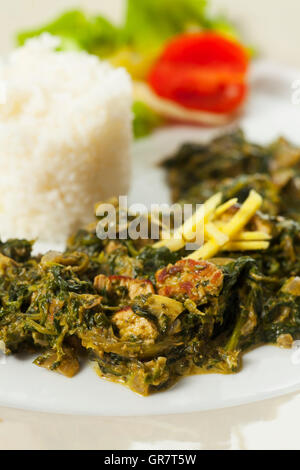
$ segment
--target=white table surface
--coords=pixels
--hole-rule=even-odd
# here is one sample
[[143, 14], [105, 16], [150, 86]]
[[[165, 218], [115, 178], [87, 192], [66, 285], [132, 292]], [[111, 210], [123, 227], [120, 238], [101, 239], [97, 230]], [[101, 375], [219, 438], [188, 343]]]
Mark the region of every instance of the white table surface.
[[129, 449], [144, 450], [177, 450], [184, 449], [188, 450], [235, 449], [299, 449], [299, 437], [298, 418], [300, 410], [300, 395], [295, 394], [280, 398], [249, 405], [222, 410], [183, 415], [139, 418], [98, 418], [42, 414], [4, 409], [0, 410], [0, 449], [94, 449], [125, 450]]
[[[101, 418], [55, 415], [28, 412], [0, 408], [0, 449], [178, 449], [300, 449], [300, 441], [298, 429], [298, 417], [300, 413], [300, 393], [254, 404], [221, 410], [184, 415], [138, 418]], [[214, 6], [228, 11], [232, 18], [238, 21], [250, 42], [258, 47], [263, 55], [273, 60], [300, 67], [300, 56], [299, 52], [300, 34], [299, 24], [300, 12], [300, 0], [213, 0]], [[33, 26], [47, 20], [52, 16], [68, 7], [82, 5], [93, 11], [103, 11], [116, 19], [120, 18], [123, 0], [31, 0], [0, 0], [1, 11], [0, 22], [0, 53], [4, 53], [12, 47], [12, 37], [14, 32], [20, 28]]]

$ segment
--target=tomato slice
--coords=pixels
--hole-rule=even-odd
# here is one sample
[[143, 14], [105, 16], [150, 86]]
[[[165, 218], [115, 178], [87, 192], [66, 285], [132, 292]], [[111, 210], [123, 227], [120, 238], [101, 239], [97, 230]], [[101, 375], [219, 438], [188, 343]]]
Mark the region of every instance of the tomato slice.
[[183, 106], [191, 109], [204, 110], [219, 113], [227, 113], [232, 112], [238, 108], [244, 100], [247, 94], [247, 84], [246, 80], [249, 61], [248, 55], [244, 48], [239, 44], [214, 33], [198, 33], [178, 36], [170, 42], [154, 66], [150, 73], [148, 81], [150, 85], [159, 96], [176, 102]]

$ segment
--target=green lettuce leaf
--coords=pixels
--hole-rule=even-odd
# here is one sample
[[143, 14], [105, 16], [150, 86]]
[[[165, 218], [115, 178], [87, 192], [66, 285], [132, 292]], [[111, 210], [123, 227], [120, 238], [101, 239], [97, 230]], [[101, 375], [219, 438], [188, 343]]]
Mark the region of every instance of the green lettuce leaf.
[[50, 33], [61, 38], [61, 45], [60, 49], [65, 50], [82, 50], [105, 57], [111, 54], [119, 47], [121, 39], [121, 33], [119, 29], [102, 16], [88, 16], [78, 10], [73, 10], [65, 13], [52, 22], [39, 28], [33, 30], [20, 32], [17, 36], [17, 41], [19, 45], [23, 45], [27, 39], [37, 36], [45, 32]]
[[208, 29], [216, 32], [231, 39], [240, 41], [240, 35], [235, 25], [230, 22], [229, 21], [225, 16], [221, 15], [219, 16], [207, 18], [206, 24], [206, 28]]
[[136, 101], [133, 106], [133, 110], [134, 116], [133, 125], [134, 135], [136, 139], [144, 137], [152, 133], [153, 130], [163, 125], [164, 119], [156, 113], [150, 108], [142, 102]]
[[17, 36], [18, 45], [23, 45], [26, 40], [46, 32], [60, 37], [62, 41], [61, 49], [81, 49], [100, 54], [103, 48], [105, 53], [113, 52], [119, 46], [124, 45], [141, 48], [154, 48], [176, 34], [184, 30], [190, 23], [203, 24], [206, 0], [128, 0], [125, 24], [119, 28], [113, 25], [106, 19], [100, 16], [88, 16], [79, 10], [68, 11], [53, 21], [38, 28], [32, 30], [20, 32]]
[[118, 27], [102, 16], [90, 16], [79, 10], [72, 10], [65, 13], [50, 23], [36, 29], [20, 32], [17, 36], [18, 45], [23, 45], [26, 40], [39, 35], [44, 32], [48, 32], [61, 38], [61, 50], [84, 50], [102, 57], [110, 57], [125, 48], [135, 51], [144, 56], [157, 54], [166, 41], [175, 35], [188, 31], [195, 31], [203, 29], [210, 29], [235, 38], [239, 38], [236, 29], [222, 16], [210, 17], [207, 6], [207, 0], [127, 0], [127, 10], [124, 24]]
[[152, 49], [160, 46], [167, 40], [175, 35], [183, 32], [194, 27], [206, 26], [206, 0], [128, 0], [126, 19], [124, 30], [125, 35], [129, 43], [140, 49]]

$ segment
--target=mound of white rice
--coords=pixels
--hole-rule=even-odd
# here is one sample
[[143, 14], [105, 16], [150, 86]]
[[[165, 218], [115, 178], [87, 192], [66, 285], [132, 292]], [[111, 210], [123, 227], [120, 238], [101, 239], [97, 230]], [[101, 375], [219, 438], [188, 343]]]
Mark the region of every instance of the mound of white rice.
[[120, 194], [127, 194], [130, 172], [130, 146], [132, 138], [131, 123], [132, 87], [129, 75], [122, 69], [116, 69], [92, 56], [82, 52], [55, 52], [60, 40], [46, 34], [37, 39], [29, 40], [25, 46], [12, 53], [8, 60], [0, 62], [0, 234], [2, 238], [13, 237], [38, 238], [42, 241], [61, 242], [76, 228], [91, 221], [93, 217], [93, 207], [96, 202]]

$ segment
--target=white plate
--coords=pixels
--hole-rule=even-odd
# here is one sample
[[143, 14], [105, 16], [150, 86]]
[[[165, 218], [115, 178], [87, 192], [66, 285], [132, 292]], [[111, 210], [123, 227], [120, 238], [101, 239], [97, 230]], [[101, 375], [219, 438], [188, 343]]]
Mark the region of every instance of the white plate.
[[[50, 373], [31, 364], [31, 360], [12, 357], [0, 361], [0, 406], [4, 406], [58, 413], [117, 416], [166, 414], [183, 413], [220, 408], [261, 400], [300, 389], [300, 366], [293, 365], [291, 359], [291, 351], [282, 350], [269, 346], [251, 352], [245, 356], [243, 371], [233, 376], [205, 375], [185, 378], [169, 391], [146, 398], [140, 397], [124, 387], [99, 379], [90, 366], [86, 364], [80, 373], [74, 379], [68, 379], [54, 373]], [[260, 143], [267, 143], [281, 134], [300, 145], [300, 107], [292, 104], [292, 82], [300, 77], [300, 71], [287, 69], [264, 62], [256, 64], [253, 68], [252, 78], [253, 90], [244, 115], [239, 122], [249, 138]], [[191, 140], [198, 141], [206, 140], [221, 131], [195, 128], [178, 127], [160, 131], [150, 138], [136, 143], [134, 149], [134, 163], [133, 186], [130, 197], [132, 201], [146, 204], [168, 202], [169, 194], [164, 181], [164, 174], [155, 164], [165, 156], [173, 152], [180, 143]]]

